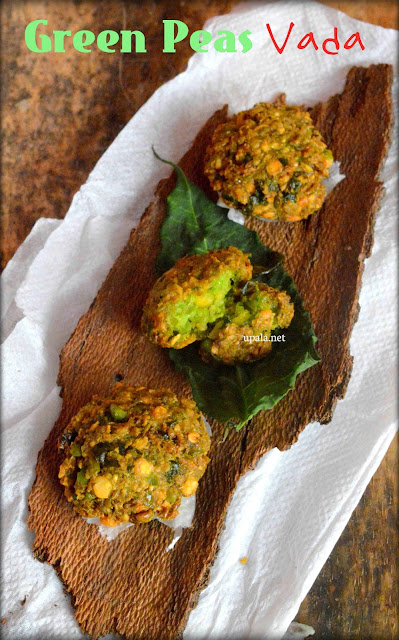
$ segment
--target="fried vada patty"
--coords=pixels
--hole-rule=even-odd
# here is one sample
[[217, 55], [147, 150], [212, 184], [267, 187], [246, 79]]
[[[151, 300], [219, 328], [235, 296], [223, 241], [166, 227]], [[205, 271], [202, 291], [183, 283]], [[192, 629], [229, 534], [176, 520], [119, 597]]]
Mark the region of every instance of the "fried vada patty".
[[321, 181], [329, 176], [328, 170], [333, 161], [332, 153], [327, 148], [319, 131], [314, 127], [309, 113], [296, 106], [259, 103], [249, 110], [238, 113], [216, 127], [205, 155], [205, 172], [213, 189], [219, 192], [224, 203], [241, 211], [247, 215], [252, 215], [271, 220], [297, 221], [308, 217], [322, 206], [325, 195], [325, 188]]
[[144, 307], [142, 319], [142, 330], [149, 340], [163, 347], [171, 347], [179, 349], [205, 337], [208, 331], [208, 326], [225, 314], [225, 308], [228, 301], [252, 275], [252, 267], [247, 254], [234, 247], [211, 251], [205, 254], [186, 256], [178, 260], [174, 266], [157, 280], [151, 291]]
[[229, 365], [254, 361], [264, 357], [272, 349], [271, 331], [278, 328], [287, 328], [290, 324], [294, 314], [294, 306], [286, 292], [277, 290], [262, 283], [253, 282], [248, 285], [246, 292], [233, 302], [227, 310], [225, 318], [216, 323], [206, 339], [201, 342], [200, 351], [202, 359], [208, 362], [215, 359]]
[[59, 446], [65, 456], [58, 474], [67, 499], [78, 513], [85, 517], [99, 517], [102, 524], [113, 526], [124, 522], [141, 523], [151, 521], [156, 515], [162, 519], [172, 519], [177, 515], [182, 496], [190, 496], [194, 494], [209, 461], [207, 455], [210, 445], [210, 439], [198, 408], [192, 400], [178, 398], [170, 391], [128, 387], [118, 383], [107, 398], [96, 396], [72, 418], [61, 439]]

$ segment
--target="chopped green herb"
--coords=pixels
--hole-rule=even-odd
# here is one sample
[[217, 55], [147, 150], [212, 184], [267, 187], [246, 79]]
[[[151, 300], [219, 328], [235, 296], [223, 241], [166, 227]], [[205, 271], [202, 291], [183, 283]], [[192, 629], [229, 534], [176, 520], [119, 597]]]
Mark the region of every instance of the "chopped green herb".
[[171, 461], [169, 470], [165, 475], [168, 481], [171, 481], [174, 476], [178, 474], [180, 467], [180, 463], [176, 461]]
[[294, 175], [290, 180], [287, 185], [287, 191], [294, 194], [298, 191], [302, 184], [300, 180]]
[[275, 179], [271, 178], [267, 181], [267, 189], [272, 192], [278, 193], [280, 190], [279, 184], [278, 183]]
[[296, 202], [297, 198], [295, 193], [285, 193], [282, 198], [284, 202]]

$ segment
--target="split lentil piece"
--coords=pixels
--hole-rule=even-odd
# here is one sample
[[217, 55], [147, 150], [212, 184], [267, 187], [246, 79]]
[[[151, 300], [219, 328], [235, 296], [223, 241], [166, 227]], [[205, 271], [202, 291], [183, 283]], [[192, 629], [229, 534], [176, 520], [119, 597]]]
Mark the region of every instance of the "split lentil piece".
[[185, 398], [179, 399], [172, 391], [130, 387], [118, 383], [107, 398], [95, 396], [71, 420], [60, 441], [60, 449], [65, 457], [60, 467], [59, 476], [66, 497], [76, 511], [84, 517], [99, 517], [102, 524], [113, 526], [124, 522], [141, 523], [149, 522], [155, 517], [167, 520], [176, 517], [182, 496], [193, 496], [209, 461], [207, 455], [210, 445], [210, 439], [205, 427], [201, 414], [193, 401]]

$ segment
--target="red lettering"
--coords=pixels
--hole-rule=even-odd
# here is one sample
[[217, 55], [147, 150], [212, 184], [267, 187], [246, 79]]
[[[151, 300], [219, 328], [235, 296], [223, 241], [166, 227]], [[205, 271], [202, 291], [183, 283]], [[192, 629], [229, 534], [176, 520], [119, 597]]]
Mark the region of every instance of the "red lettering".
[[[358, 42], [362, 50], [366, 49], [362, 42], [359, 32], [356, 32], [345, 42], [344, 47], [345, 49], [349, 49], [351, 48]], [[351, 45], [350, 43], [353, 38], [353, 42]]]
[[[311, 33], [306, 34], [300, 41], [297, 46], [298, 49], [305, 49], [311, 42], [316, 50], [318, 50], [318, 47], [314, 38], [313, 33], [314, 32], [309, 32]], [[304, 41], [307, 40], [306, 42]]]
[[291, 21], [290, 26], [287, 35], [285, 39], [284, 43], [281, 48], [278, 46], [274, 37], [271, 29], [269, 23], [266, 24], [267, 29], [274, 45], [279, 54], [282, 54], [286, 45], [294, 25], [293, 21], [292, 23]]
[[[322, 46], [323, 50], [326, 54], [333, 55], [337, 55], [339, 47], [339, 43], [337, 33], [338, 30], [335, 26], [334, 31], [334, 38], [327, 39], [324, 41]], [[337, 51], [334, 52], [327, 49], [327, 43], [330, 43], [328, 42], [332, 42], [334, 43], [337, 50]]]

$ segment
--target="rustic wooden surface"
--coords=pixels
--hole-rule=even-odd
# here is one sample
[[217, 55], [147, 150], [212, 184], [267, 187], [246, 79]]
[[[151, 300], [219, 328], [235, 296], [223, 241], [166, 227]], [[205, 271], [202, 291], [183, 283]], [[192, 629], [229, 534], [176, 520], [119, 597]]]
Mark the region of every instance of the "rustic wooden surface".
[[[2, 266], [6, 264], [39, 216], [63, 217], [73, 196], [100, 156], [121, 128], [157, 87], [184, 69], [191, 50], [185, 45], [165, 63], [160, 48], [162, 19], [179, 17], [193, 28], [199, 28], [207, 17], [228, 11], [238, 0], [193, 0], [189, 2], [128, 2], [106, 0], [97, 4], [86, 1], [70, 3], [46, 2], [14, 2], [7, 0], [2, 3], [2, 113], [3, 143], [2, 172], [3, 211]], [[398, 441], [394, 441], [330, 557], [300, 609], [297, 619], [313, 625], [319, 638], [382, 638], [392, 640], [398, 638], [397, 487]], [[24, 45], [23, 32], [27, 23], [44, 15], [53, 28], [89, 29], [112, 28], [118, 30], [126, 23], [144, 31], [148, 40], [148, 53], [128, 56], [109, 56], [93, 52], [87, 57], [75, 52], [42, 57], [29, 52]], [[391, 28], [398, 28], [398, 4], [393, 1], [322, 0], [327, 4], [343, 11], [356, 18]]]

